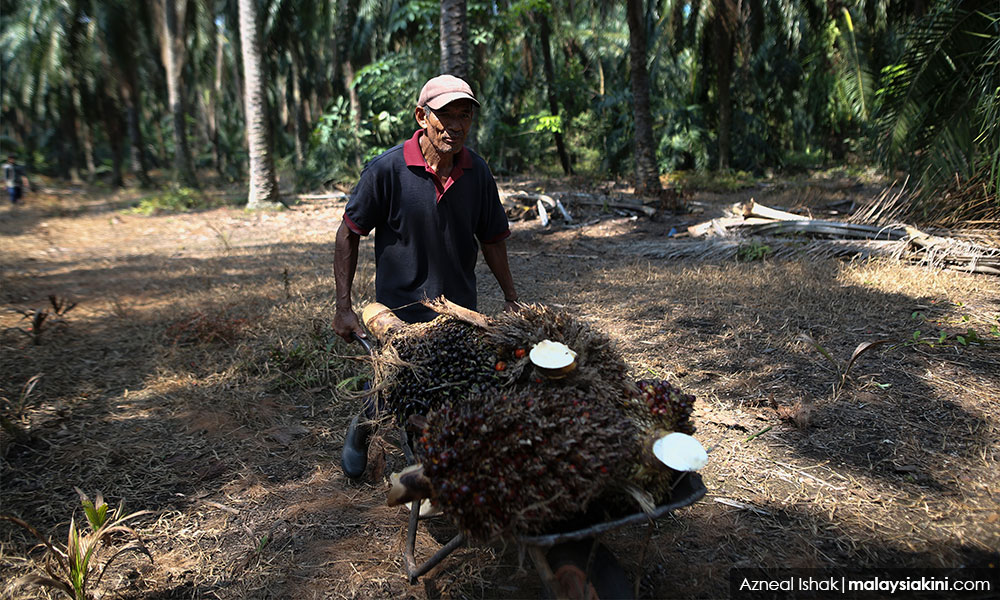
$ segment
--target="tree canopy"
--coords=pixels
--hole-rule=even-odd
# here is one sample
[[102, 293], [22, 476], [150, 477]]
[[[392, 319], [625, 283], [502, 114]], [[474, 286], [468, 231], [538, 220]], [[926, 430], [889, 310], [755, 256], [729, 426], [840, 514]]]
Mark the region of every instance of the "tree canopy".
[[[303, 0], [161, 0], [148, 3], [108, 0], [2, 0], [2, 151], [19, 155], [35, 170], [66, 178], [107, 176], [116, 186], [126, 183], [123, 170], [130, 170], [136, 184], [149, 185], [149, 168], [166, 168], [176, 183], [196, 187], [199, 173], [213, 172], [234, 182], [249, 178], [247, 93], [254, 93], [269, 122], [277, 170], [301, 189], [354, 181], [365, 161], [409, 136], [415, 128], [412, 108], [422, 82], [444, 70], [460, 70], [484, 102], [471, 144], [500, 175], [530, 171], [636, 178], [637, 188], [650, 188], [649, 178], [679, 170], [735, 170], [758, 173], [857, 161], [908, 174], [927, 194], [958, 181], [977, 182], [995, 205], [1000, 179], [1000, 6], [993, 0], [745, 0], [632, 0], [620, 3], [568, 0], [441, 1]], [[246, 86], [238, 7], [255, 8], [260, 49], [259, 85]]]

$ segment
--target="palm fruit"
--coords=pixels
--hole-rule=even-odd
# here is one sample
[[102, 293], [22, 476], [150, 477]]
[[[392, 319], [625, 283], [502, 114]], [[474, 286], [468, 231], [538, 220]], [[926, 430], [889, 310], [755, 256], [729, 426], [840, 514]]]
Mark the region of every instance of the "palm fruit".
[[690, 420], [695, 399], [693, 395], [687, 394], [667, 381], [645, 379], [636, 382], [636, 389], [627, 405], [631, 418], [645, 424], [645, 428], [664, 430], [668, 432], [676, 431], [690, 435], [696, 430]]
[[576, 353], [576, 368], [563, 384], [590, 390], [595, 401], [607, 401], [624, 396], [628, 390], [627, 374], [628, 368], [611, 339], [607, 336], [593, 329], [586, 323], [567, 312], [536, 304], [520, 305], [517, 310], [504, 312], [491, 319], [490, 327], [486, 331], [486, 339], [490, 345], [498, 348], [507, 365], [501, 376], [504, 387], [523, 385], [539, 377], [530, 360], [529, 353], [534, 346], [547, 340], [564, 344]]
[[495, 389], [499, 383], [496, 374], [497, 353], [484, 342], [481, 330], [465, 322], [446, 316], [440, 316], [431, 322], [406, 328], [390, 338], [390, 342], [382, 352], [380, 380], [384, 385], [382, 396], [385, 406], [395, 414], [399, 423], [404, 423], [411, 414], [424, 414], [437, 405], [450, 399]]
[[502, 394], [482, 394], [449, 400], [430, 412], [414, 450], [432, 484], [432, 501], [454, 520], [457, 526], [473, 539], [488, 540], [501, 536], [531, 535], [545, 532], [551, 525], [580, 513], [622, 474], [628, 472], [637, 440], [635, 429], [611, 403], [595, 401], [581, 388], [544, 382], [534, 382], [515, 391]]
[[[472, 539], [549, 533], [552, 524], [576, 517], [619, 516], [646, 509], [669, 497], [675, 473], [653, 457], [651, 443], [669, 431], [694, 432], [690, 419], [694, 398], [664, 381], [631, 381], [626, 364], [611, 339], [568, 313], [540, 305], [529, 305], [488, 318], [477, 314], [473, 320], [451, 313], [424, 324], [402, 325], [385, 331], [382, 351], [375, 362], [377, 384], [388, 406], [403, 423], [414, 424], [409, 415], [427, 415], [416, 427], [413, 449], [431, 486], [431, 499]], [[552, 380], [530, 362], [530, 350], [543, 341], [565, 345], [575, 356], [575, 369]]]
[[670, 432], [693, 434], [695, 429], [690, 419], [695, 399], [693, 395], [687, 394], [667, 381], [645, 379], [636, 382], [630, 393], [622, 399], [623, 417], [633, 422], [639, 431], [640, 441], [637, 447], [636, 459], [633, 463], [629, 478], [636, 488], [647, 494], [653, 503], [658, 503], [669, 498], [676, 471], [668, 468], [654, 456], [652, 447], [655, 441]]

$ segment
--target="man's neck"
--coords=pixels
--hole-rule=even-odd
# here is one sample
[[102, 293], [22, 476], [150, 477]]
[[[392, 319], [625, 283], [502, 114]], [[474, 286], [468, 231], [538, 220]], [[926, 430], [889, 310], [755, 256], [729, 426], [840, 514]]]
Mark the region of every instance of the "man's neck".
[[442, 179], [446, 179], [450, 174], [454, 165], [455, 154], [443, 154], [438, 152], [431, 143], [426, 135], [421, 135], [418, 141], [421, 152], [428, 166]]

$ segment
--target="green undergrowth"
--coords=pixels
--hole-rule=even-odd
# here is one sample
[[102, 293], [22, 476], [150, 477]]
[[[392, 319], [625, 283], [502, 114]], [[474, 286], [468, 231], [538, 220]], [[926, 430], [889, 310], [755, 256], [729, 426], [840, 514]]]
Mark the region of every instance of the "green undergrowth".
[[359, 390], [365, 382], [371, 379], [371, 366], [364, 358], [364, 352], [361, 347], [347, 346], [329, 328], [324, 326], [294, 338], [274, 340], [267, 350], [267, 356], [263, 371], [272, 377], [273, 388], [289, 390], [293, 389], [312, 390], [327, 388], [349, 391]]
[[217, 208], [225, 206], [237, 206], [238, 202], [225, 197], [214, 197], [192, 188], [184, 187], [173, 187], [144, 197], [136, 204], [124, 211], [129, 214], [135, 214], [148, 216], [162, 214], [187, 212]]

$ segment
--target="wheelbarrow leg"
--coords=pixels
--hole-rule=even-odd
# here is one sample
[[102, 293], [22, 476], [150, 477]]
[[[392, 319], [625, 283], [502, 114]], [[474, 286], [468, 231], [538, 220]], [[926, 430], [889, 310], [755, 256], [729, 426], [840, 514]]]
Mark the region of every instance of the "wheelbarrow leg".
[[414, 558], [416, 536], [419, 520], [420, 500], [415, 500], [411, 505], [408, 527], [406, 546], [404, 555], [405, 565], [410, 585], [415, 584], [419, 578], [438, 564], [465, 542], [465, 536], [461, 533], [457, 534], [444, 546], [425, 562], [418, 566]]

